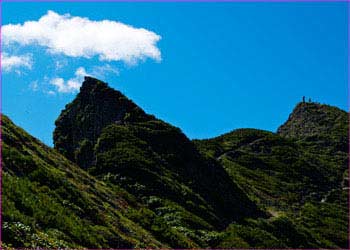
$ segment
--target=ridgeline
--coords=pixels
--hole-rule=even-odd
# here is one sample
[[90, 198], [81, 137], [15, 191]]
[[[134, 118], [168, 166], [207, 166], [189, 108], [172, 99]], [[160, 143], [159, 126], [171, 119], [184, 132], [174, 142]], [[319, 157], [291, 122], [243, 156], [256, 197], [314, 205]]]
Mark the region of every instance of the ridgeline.
[[64, 108], [55, 123], [54, 148], [49, 148], [14, 124], [2, 114], [2, 150], [3, 182], [2, 223], [3, 247], [90, 248], [309, 248], [348, 248], [348, 161], [348, 113], [335, 107], [309, 102], [298, 103], [287, 120], [276, 133], [254, 129], [239, 129], [212, 139], [190, 141], [179, 129], [145, 112], [120, 92], [109, 87], [106, 83], [87, 76], [76, 98]]

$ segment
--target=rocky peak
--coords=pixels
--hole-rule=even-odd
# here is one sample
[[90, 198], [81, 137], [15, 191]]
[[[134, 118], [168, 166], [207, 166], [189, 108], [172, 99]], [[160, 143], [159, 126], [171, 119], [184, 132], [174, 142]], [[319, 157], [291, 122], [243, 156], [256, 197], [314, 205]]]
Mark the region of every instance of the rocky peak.
[[311, 141], [330, 141], [338, 142], [338, 146], [342, 148], [341, 150], [346, 150], [348, 138], [348, 113], [336, 107], [312, 102], [299, 102], [296, 106], [286, 122], [278, 128], [277, 133], [285, 137]]
[[[118, 122], [118, 123], [129, 122], [144, 121], [152, 119], [152, 116], [147, 115], [144, 111], [120, 92], [109, 87], [108, 84], [91, 77], [86, 77], [76, 98], [69, 104], [62, 111], [55, 123], [56, 127], [54, 133], [54, 144], [55, 148], [65, 155], [69, 159], [78, 163], [79, 161], [78, 156], [82, 150], [93, 150], [89, 148], [95, 144], [97, 139], [103, 128], [110, 124]], [[84, 165], [88, 164], [89, 160], [84, 159]]]
[[94, 89], [99, 88], [103, 88], [108, 87], [108, 84], [101, 81], [95, 78], [89, 76], [85, 76], [84, 78], [84, 82], [83, 82], [81, 87], [80, 92], [92, 92]]

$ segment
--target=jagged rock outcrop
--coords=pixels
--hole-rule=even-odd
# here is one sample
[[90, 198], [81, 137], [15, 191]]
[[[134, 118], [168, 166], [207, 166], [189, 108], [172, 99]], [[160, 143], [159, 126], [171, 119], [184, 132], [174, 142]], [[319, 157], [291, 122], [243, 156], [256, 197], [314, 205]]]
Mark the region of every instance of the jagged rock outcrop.
[[57, 150], [71, 160], [80, 163], [81, 166], [86, 167], [91, 164], [92, 160], [85, 151], [91, 151], [91, 146], [95, 144], [103, 128], [112, 123], [118, 123], [140, 121], [146, 121], [154, 118], [148, 115], [141, 109], [119, 91], [109, 88], [106, 83], [90, 77], [86, 76], [79, 93], [72, 103], [68, 104], [55, 122], [56, 127], [54, 133], [54, 145]]

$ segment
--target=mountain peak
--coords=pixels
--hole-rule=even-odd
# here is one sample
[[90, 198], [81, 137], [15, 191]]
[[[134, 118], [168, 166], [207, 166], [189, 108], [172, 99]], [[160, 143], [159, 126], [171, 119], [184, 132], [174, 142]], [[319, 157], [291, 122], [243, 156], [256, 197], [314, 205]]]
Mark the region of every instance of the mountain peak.
[[81, 91], [90, 91], [94, 89], [95, 88], [104, 88], [108, 87], [108, 84], [90, 76], [85, 76], [81, 87]]
[[285, 123], [277, 129], [277, 133], [285, 137], [306, 140], [313, 140], [324, 141], [324, 139], [332, 137], [332, 141], [336, 141], [342, 144], [341, 148], [346, 147], [347, 143], [346, 141], [348, 128], [348, 113], [334, 106], [312, 102], [299, 102], [296, 106]]
[[97, 139], [103, 128], [110, 124], [118, 122], [129, 122], [144, 121], [152, 119], [152, 116], [147, 115], [144, 111], [120, 92], [109, 87], [108, 84], [92, 77], [86, 76], [78, 94], [74, 100], [69, 104], [62, 111], [55, 123], [56, 127], [54, 133], [54, 142], [55, 148], [69, 159], [75, 161], [74, 152], [80, 148], [82, 143], [95, 144]]

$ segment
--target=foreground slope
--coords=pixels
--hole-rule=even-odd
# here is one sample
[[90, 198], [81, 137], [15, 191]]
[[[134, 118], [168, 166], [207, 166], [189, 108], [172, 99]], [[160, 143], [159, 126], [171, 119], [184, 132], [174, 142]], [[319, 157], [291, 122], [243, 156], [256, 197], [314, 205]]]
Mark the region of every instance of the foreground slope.
[[139, 209], [134, 197], [121, 188], [113, 190], [104, 183], [97, 180], [52, 149], [43, 144], [12, 123], [6, 116], [2, 115], [2, 164], [3, 170], [2, 195], [2, 216], [3, 220], [2, 229], [3, 242], [5, 246], [22, 247], [47, 247], [52, 248], [73, 247], [104, 248], [110, 247], [117, 248], [144, 247], [149, 246], [158, 247], [167, 246], [154, 238], [151, 234], [128, 218], [128, 214]]

